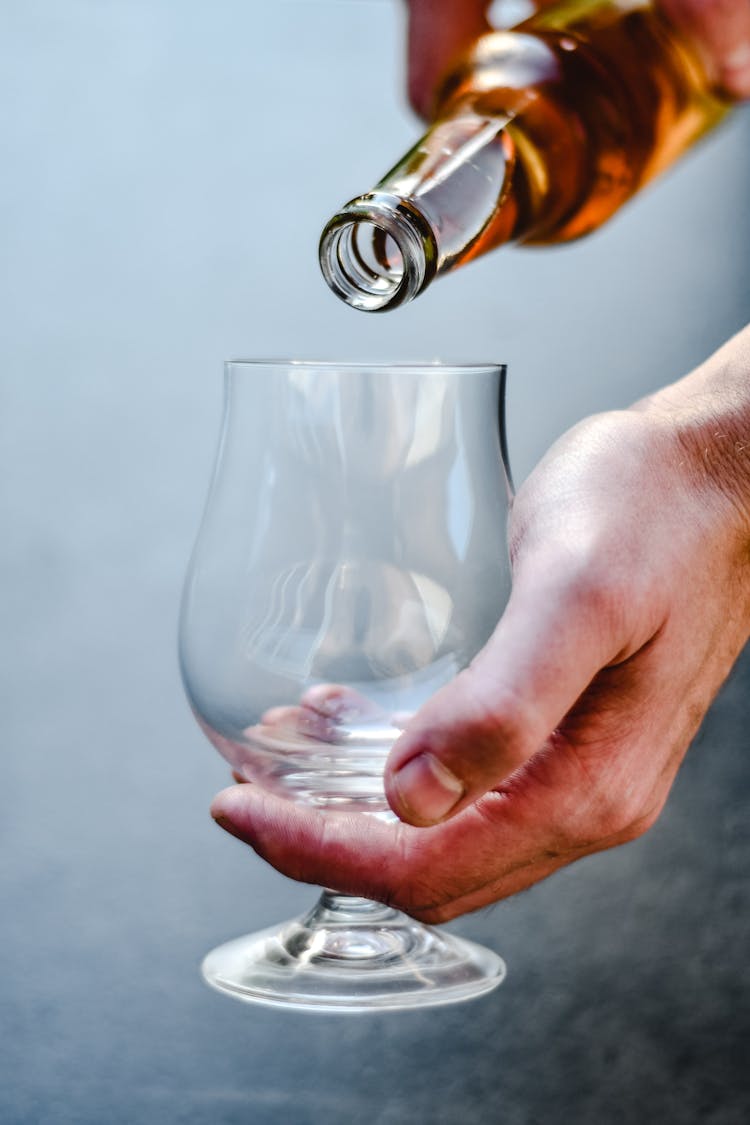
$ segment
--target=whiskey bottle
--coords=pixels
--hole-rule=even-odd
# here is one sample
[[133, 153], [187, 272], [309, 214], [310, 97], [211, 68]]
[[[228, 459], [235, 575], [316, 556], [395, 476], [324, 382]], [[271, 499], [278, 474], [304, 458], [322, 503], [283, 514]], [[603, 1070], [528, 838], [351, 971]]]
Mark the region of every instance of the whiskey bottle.
[[438, 93], [433, 124], [413, 149], [370, 191], [347, 203], [326, 225], [320, 241], [320, 267], [331, 289], [352, 307], [370, 312], [391, 309], [413, 299], [433, 280], [501, 244], [552, 245], [574, 240], [598, 228], [647, 182], [669, 165], [723, 117], [730, 103], [712, 88], [699, 49], [671, 27], [662, 13], [643, 0], [561, 0], [508, 31], [484, 33], [444, 80]]

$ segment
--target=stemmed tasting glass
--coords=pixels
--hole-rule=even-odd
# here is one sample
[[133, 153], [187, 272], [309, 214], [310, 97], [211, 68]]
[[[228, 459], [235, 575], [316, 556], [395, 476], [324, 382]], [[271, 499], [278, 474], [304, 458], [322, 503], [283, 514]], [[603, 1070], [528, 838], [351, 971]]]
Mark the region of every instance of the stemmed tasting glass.
[[[184, 589], [180, 629], [181, 668], [188, 698], [201, 727], [238, 775], [292, 801], [326, 811], [394, 819], [385, 799], [382, 778], [386, 756], [414, 711], [469, 663], [492, 632], [510, 592], [505, 529], [511, 492], [504, 441], [504, 368], [494, 365], [399, 365], [237, 361], [226, 364], [224, 417], [213, 480]], [[463, 1000], [493, 989], [504, 978], [504, 962], [485, 948], [422, 924], [387, 906], [327, 890], [307, 916], [278, 928], [230, 941], [207, 955], [202, 969], [210, 985], [245, 1000], [297, 1008], [350, 1011], [415, 1007]]]

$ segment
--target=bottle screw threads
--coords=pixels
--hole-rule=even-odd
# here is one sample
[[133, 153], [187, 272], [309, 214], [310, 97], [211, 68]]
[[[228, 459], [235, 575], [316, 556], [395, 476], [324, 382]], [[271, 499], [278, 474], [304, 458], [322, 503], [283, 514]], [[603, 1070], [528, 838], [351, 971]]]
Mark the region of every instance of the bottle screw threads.
[[384, 311], [410, 301], [428, 285], [436, 272], [438, 252], [435, 236], [427, 220], [411, 201], [387, 193], [374, 191], [350, 201], [329, 221], [322, 233], [319, 250], [320, 266], [326, 281], [335, 294], [352, 307], [364, 311]]

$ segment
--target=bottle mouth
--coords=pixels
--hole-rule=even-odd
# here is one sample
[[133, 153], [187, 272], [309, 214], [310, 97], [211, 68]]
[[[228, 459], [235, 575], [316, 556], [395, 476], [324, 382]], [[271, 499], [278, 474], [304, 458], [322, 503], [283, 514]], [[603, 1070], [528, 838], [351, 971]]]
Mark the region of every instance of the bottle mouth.
[[424, 216], [410, 202], [386, 193], [374, 192], [358, 197], [347, 204], [326, 225], [320, 240], [319, 261], [325, 280], [334, 293], [352, 307], [364, 311], [386, 311], [412, 300], [434, 278], [437, 262], [437, 244], [432, 230]]

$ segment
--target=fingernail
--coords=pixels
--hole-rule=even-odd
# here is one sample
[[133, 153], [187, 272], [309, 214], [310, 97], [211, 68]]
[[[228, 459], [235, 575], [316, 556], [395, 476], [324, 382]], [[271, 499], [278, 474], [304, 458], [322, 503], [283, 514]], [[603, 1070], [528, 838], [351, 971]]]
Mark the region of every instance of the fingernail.
[[399, 799], [405, 810], [412, 814], [414, 819], [427, 823], [434, 823], [445, 817], [464, 795], [464, 786], [452, 772], [430, 753], [422, 753], [409, 761], [396, 772], [393, 779]]

